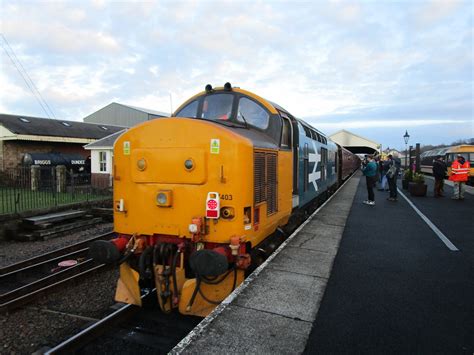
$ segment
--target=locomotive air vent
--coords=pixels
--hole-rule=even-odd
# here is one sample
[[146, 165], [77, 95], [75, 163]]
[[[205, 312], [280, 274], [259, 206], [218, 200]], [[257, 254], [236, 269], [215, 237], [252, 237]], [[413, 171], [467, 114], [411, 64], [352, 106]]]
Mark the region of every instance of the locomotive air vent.
[[254, 155], [254, 199], [256, 205], [266, 200], [265, 177], [265, 152], [255, 152]]
[[278, 198], [277, 194], [278, 194], [277, 188], [278, 184], [277, 179], [277, 154], [273, 153], [266, 153], [266, 164], [267, 186], [267, 214], [269, 215], [277, 212], [278, 208]]
[[262, 152], [256, 151], [254, 154], [254, 203], [258, 204], [265, 201], [267, 202], [267, 215], [270, 215], [278, 211], [278, 190], [277, 167], [277, 160], [278, 158], [277, 153], [271, 152]]

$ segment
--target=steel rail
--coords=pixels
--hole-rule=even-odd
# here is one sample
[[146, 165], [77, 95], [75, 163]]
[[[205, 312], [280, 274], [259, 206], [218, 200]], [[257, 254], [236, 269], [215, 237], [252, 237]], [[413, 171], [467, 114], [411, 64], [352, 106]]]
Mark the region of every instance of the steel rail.
[[11, 273], [16, 270], [23, 269], [29, 266], [41, 263], [48, 260], [56, 257], [60, 257], [69, 252], [75, 251], [82, 248], [91, 242], [97, 240], [101, 239], [105, 239], [114, 235], [113, 231], [108, 232], [88, 239], [71, 245], [66, 247], [55, 250], [23, 261], [16, 263], [0, 268], [0, 276]]
[[103, 264], [95, 265], [91, 259], [72, 267], [34, 282], [34, 286], [30, 284], [21, 287], [8, 293], [1, 295], [2, 302], [0, 305], [0, 314], [6, 312], [10, 311], [23, 305], [31, 301], [40, 295], [57, 287], [71, 281], [78, 280], [96, 271], [104, 268], [110, 266], [110, 265]]
[[89, 248], [87, 247], [73, 252], [55, 257], [51, 259], [45, 260], [35, 264], [27, 266], [23, 268], [17, 269], [2, 275], [0, 275], [0, 282], [5, 283], [10, 279], [19, 275], [25, 272], [28, 272], [36, 268], [43, 267], [50, 263], [54, 263], [60, 260], [67, 258], [77, 258], [81, 256], [81, 254], [87, 254]]
[[[128, 319], [140, 310], [142, 308], [131, 304], [127, 304], [93, 324], [51, 349], [44, 353], [45, 355], [60, 354], [70, 354], [75, 352], [75, 351], [88, 344], [99, 337], [112, 327]], [[153, 289], [141, 296], [142, 300], [151, 295], [157, 290]]]

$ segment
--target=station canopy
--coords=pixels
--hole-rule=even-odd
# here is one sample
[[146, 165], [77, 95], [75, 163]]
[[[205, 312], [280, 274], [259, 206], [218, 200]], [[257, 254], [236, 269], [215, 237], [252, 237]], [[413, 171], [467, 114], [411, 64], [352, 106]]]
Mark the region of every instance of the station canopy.
[[355, 154], [375, 154], [379, 152], [381, 147], [381, 144], [366, 138], [345, 130], [341, 130], [329, 136], [331, 140], [332, 140], [350, 151]]

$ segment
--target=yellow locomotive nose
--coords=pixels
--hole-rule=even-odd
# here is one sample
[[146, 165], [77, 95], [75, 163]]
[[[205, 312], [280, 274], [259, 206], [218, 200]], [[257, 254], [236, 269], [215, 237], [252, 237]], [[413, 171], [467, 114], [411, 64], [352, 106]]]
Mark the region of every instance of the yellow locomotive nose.
[[[189, 224], [193, 218], [200, 217], [216, 218], [226, 222], [208, 227], [207, 241], [228, 243], [230, 236], [242, 234], [244, 208], [252, 205], [254, 196], [247, 186], [252, 186], [253, 163], [251, 159], [253, 155], [253, 145], [249, 140], [230, 131], [224, 126], [211, 122], [182, 118], [167, 118], [146, 122], [123, 134], [116, 142], [114, 153], [116, 163], [114, 171], [114, 201], [122, 201], [123, 209], [117, 209], [115, 215], [115, 227], [117, 232], [130, 235], [136, 233], [143, 235], [163, 235], [181, 238], [192, 238], [192, 234], [189, 230]], [[207, 199], [210, 192], [216, 195], [215, 201], [219, 201], [220, 194], [227, 199], [214, 208], [216, 212], [209, 212]], [[239, 224], [231, 224], [236, 218], [240, 218]]]

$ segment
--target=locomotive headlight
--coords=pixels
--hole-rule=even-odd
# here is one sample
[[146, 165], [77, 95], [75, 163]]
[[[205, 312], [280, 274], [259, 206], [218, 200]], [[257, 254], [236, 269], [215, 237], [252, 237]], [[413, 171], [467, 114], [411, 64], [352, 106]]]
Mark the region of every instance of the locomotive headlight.
[[137, 161], [137, 168], [141, 171], [145, 170], [147, 165], [146, 162], [147, 161], [143, 158]]
[[168, 190], [160, 190], [157, 195], [156, 198], [156, 204], [161, 207], [170, 207], [172, 204], [172, 191]]
[[197, 225], [195, 224], [189, 224], [189, 232], [193, 234], [196, 234], [198, 231], [199, 230]]
[[187, 159], [184, 163], [185, 168], [188, 172], [189, 171], [193, 170], [195, 166], [194, 165], [194, 160], [192, 159]]
[[222, 207], [220, 211], [221, 217], [225, 219], [230, 219], [234, 218], [235, 214], [234, 208], [232, 207]]

